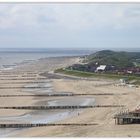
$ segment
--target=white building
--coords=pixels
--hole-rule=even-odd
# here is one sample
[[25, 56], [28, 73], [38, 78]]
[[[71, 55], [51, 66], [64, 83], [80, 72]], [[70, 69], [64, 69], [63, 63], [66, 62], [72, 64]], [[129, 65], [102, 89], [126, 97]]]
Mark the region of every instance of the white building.
[[96, 68], [96, 72], [99, 71], [105, 71], [106, 67], [106, 65], [100, 65], [100, 66]]

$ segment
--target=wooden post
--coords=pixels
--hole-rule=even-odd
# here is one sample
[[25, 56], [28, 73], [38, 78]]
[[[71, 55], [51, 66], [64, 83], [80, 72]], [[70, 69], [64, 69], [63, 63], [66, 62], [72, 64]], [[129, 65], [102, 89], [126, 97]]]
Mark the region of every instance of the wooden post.
[[119, 118], [117, 118], [117, 124], [119, 124]]

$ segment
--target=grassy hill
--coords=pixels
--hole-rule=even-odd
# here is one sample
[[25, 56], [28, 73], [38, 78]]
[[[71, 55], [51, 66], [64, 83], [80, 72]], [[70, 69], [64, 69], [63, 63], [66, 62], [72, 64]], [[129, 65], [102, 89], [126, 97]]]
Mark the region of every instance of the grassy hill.
[[[133, 83], [139, 85], [140, 83], [140, 52], [118, 52], [107, 50], [102, 50], [104, 51], [99, 51], [90, 55], [86, 56], [83, 61], [87, 63], [79, 64], [75, 64], [64, 69], [59, 69], [54, 72], [56, 72], [70, 75], [84, 77], [99, 77], [115, 79], [120, 79], [125, 78], [129, 80], [129, 82], [133, 81]], [[107, 65], [108, 68], [104, 71], [97, 72], [96, 69], [101, 65]], [[126, 72], [131, 70], [133, 71], [131, 74]]]
[[99, 51], [95, 53], [88, 56], [87, 55], [86, 62], [90, 64], [91, 63], [99, 63], [101, 65], [113, 65], [119, 68], [133, 67], [138, 66], [139, 66], [140, 62], [140, 52], [118, 52], [107, 50], [102, 50], [104, 51]]

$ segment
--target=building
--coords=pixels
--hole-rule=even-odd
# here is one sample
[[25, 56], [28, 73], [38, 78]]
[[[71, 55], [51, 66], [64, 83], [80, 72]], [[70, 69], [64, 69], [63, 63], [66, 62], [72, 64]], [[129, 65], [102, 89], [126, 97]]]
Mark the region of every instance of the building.
[[106, 67], [106, 65], [99, 65], [101, 66], [97, 67], [95, 72], [101, 71], [105, 71]]
[[114, 117], [115, 121], [115, 124], [121, 125], [126, 124], [140, 124], [140, 109], [136, 109], [136, 110], [129, 112], [122, 112], [118, 114], [117, 113]]

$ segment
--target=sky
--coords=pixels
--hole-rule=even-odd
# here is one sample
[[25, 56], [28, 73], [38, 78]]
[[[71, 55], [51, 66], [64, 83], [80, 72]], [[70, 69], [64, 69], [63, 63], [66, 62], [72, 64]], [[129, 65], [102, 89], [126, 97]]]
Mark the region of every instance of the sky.
[[20, 4], [0, 4], [0, 48], [100, 48], [105, 49], [121, 48], [125, 49], [130, 48], [140, 48], [140, 4], [115, 3], [113, 4], [102, 3], [98, 4], [92, 3], [75, 3], [67, 4], [62, 3], [28, 4]]

